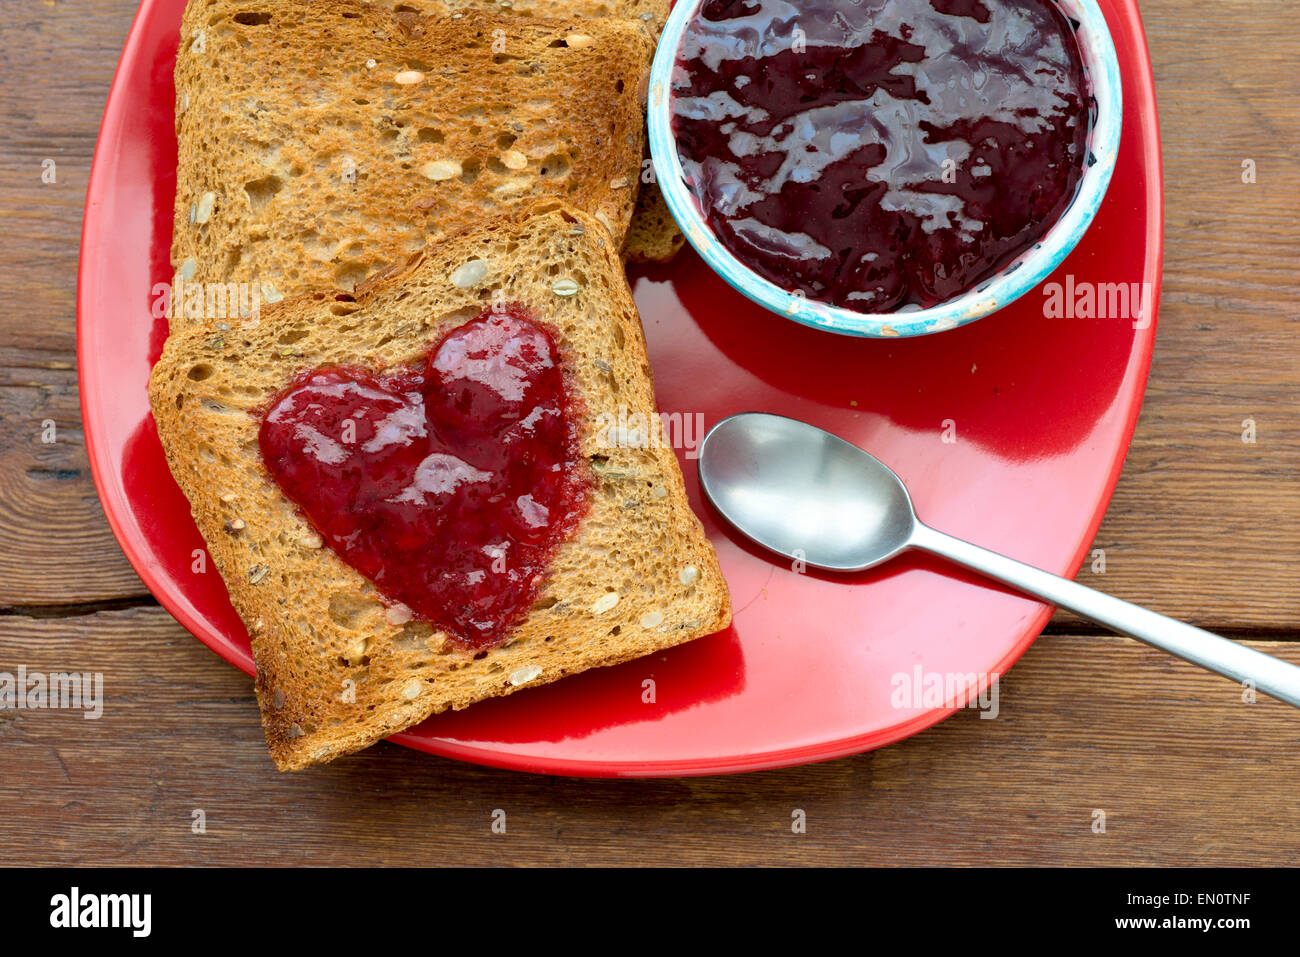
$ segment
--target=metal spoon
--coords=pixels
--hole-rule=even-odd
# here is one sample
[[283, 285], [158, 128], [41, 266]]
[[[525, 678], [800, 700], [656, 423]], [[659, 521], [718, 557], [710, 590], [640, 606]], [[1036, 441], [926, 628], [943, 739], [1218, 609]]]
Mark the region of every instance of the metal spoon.
[[709, 431], [701, 445], [698, 466], [703, 491], [721, 514], [746, 536], [772, 551], [820, 569], [845, 573], [868, 569], [912, 547], [939, 555], [1008, 585], [1225, 676], [1300, 708], [1300, 667], [932, 529], [918, 520], [904, 484], [892, 470], [860, 448], [806, 423], [767, 413], [744, 413], [722, 420]]

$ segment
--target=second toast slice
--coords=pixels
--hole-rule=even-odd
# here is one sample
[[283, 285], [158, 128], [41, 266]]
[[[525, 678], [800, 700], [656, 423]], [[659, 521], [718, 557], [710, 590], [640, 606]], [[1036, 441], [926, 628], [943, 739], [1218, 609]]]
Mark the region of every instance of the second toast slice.
[[[634, 208], [644, 143], [643, 92], [652, 44], [645, 22], [608, 17], [553, 21], [476, 12], [425, 18], [346, 0], [285, 0], [267, 5], [238, 0], [192, 0], [186, 10], [176, 69], [178, 161], [171, 267], [185, 283], [253, 283], [264, 303], [321, 288], [349, 288], [427, 244], [498, 214], [553, 196], [595, 215], [621, 243]], [[174, 310], [172, 329], [212, 315]]]

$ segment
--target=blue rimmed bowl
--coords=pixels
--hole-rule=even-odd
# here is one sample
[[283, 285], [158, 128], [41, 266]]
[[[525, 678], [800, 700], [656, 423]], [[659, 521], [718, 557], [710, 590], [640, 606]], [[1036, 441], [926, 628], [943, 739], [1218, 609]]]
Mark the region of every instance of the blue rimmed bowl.
[[1056, 0], [1058, 8], [1077, 25], [1076, 35], [1094, 103], [1087, 162], [1076, 196], [1062, 216], [1026, 254], [964, 295], [931, 307], [884, 313], [861, 313], [792, 293], [760, 275], [738, 260], [713, 232], [685, 179], [673, 131], [671, 102], [672, 76], [685, 30], [701, 6], [703, 0], [679, 0], [666, 23], [651, 70], [648, 106], [649, 144], [659, 187], [671, 212], [686, 237], [708, 265], [738, 292], [774, 312], [808, 326], [859, 337], [919, 336], [952, 329], [991, 314], [1033, 289], [1063, 261], [1093, 221], [1107, 190], [1116, 161], [1122, 122], [1122, 89], [1116, 51], [1105, 20], [1095, 0]]

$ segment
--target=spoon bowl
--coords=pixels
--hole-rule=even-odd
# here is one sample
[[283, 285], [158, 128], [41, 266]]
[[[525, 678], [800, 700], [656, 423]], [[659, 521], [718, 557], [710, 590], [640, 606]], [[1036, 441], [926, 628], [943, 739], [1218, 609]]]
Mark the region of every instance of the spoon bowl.
[[723, 419], [708, 432], [699, 451], [700, 484], [712, 504], [746, 536], [774, 552], [816, 568], [838, 572], [862, 571], [891, 558], [909, 546], [916, 521], [908, 492], [896, 474], [872, 455], [832, 434], [787, 417], [765, 413], [744, 413]]

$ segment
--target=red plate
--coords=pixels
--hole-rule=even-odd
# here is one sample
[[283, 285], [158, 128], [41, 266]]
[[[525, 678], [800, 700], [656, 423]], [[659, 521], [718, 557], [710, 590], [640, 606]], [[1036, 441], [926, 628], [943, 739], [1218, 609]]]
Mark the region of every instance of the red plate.
[[[729, 289], [687, 249], [671, 266], [634, 271], [632, 281], [646, 329], [662, 409], [712, 422], [743, 409], [772, 411], [808, 420], [872, 451], [906, 479], [921, 517], [935, 527], [1065, 575], [1079, 570], [1120, 471], [1139, 409], [1152, 349], [1162, 250], [1162, 202], [1156, 105], [1141, 22], [1133, 0], [1101, 0], [1119, 53], [1125, 91], [1123, 140], [1110, 192], [1085, 239], [1048, 281], [1151, 283], [1151, 322], [1141, 329], [1126, 319], [1045, 318], [1040, 289], [992, 317], [944, 334], [900, 341], [856, 340], [802, 327], [766, 313]], [[900, 740], [950, 715], [964, 694], [940, 706], [893, 707], [894, 675], [1004, 673], [1037, 636], [1052, 610], [924, 558], [907, 556], [871, 573], [842, 577], [798, 573], [742, 542], [701, 501], [694, 463], [682, 455], [690, 496], [720, 554], [736, 608], [733, 628], [672, 651], [431, 719], [393, 740], [427, 751], [491, 765], [548, 773], [610, 776], [718, 773], [790, 765], [854, 753]], [[215, 572], [192, 574], [192, 551], [204, 546], [167, 469], [146, 400], [146, 380], [165, 335], [165, 320], [151, 318], [152, 284], [171, 280], [168, 260], [175, 179], [172, 72], [183, 0], [143, 0], [109, 95], [88, 192], [79, 281], [78, 329], [82, 403], [90, 461], [109, 523], [144, 582], [180, 622], [227, 661], [252, 674], [248, 637]], [[655, 679], [656, 701], [642, 702], [646, 678]]]

